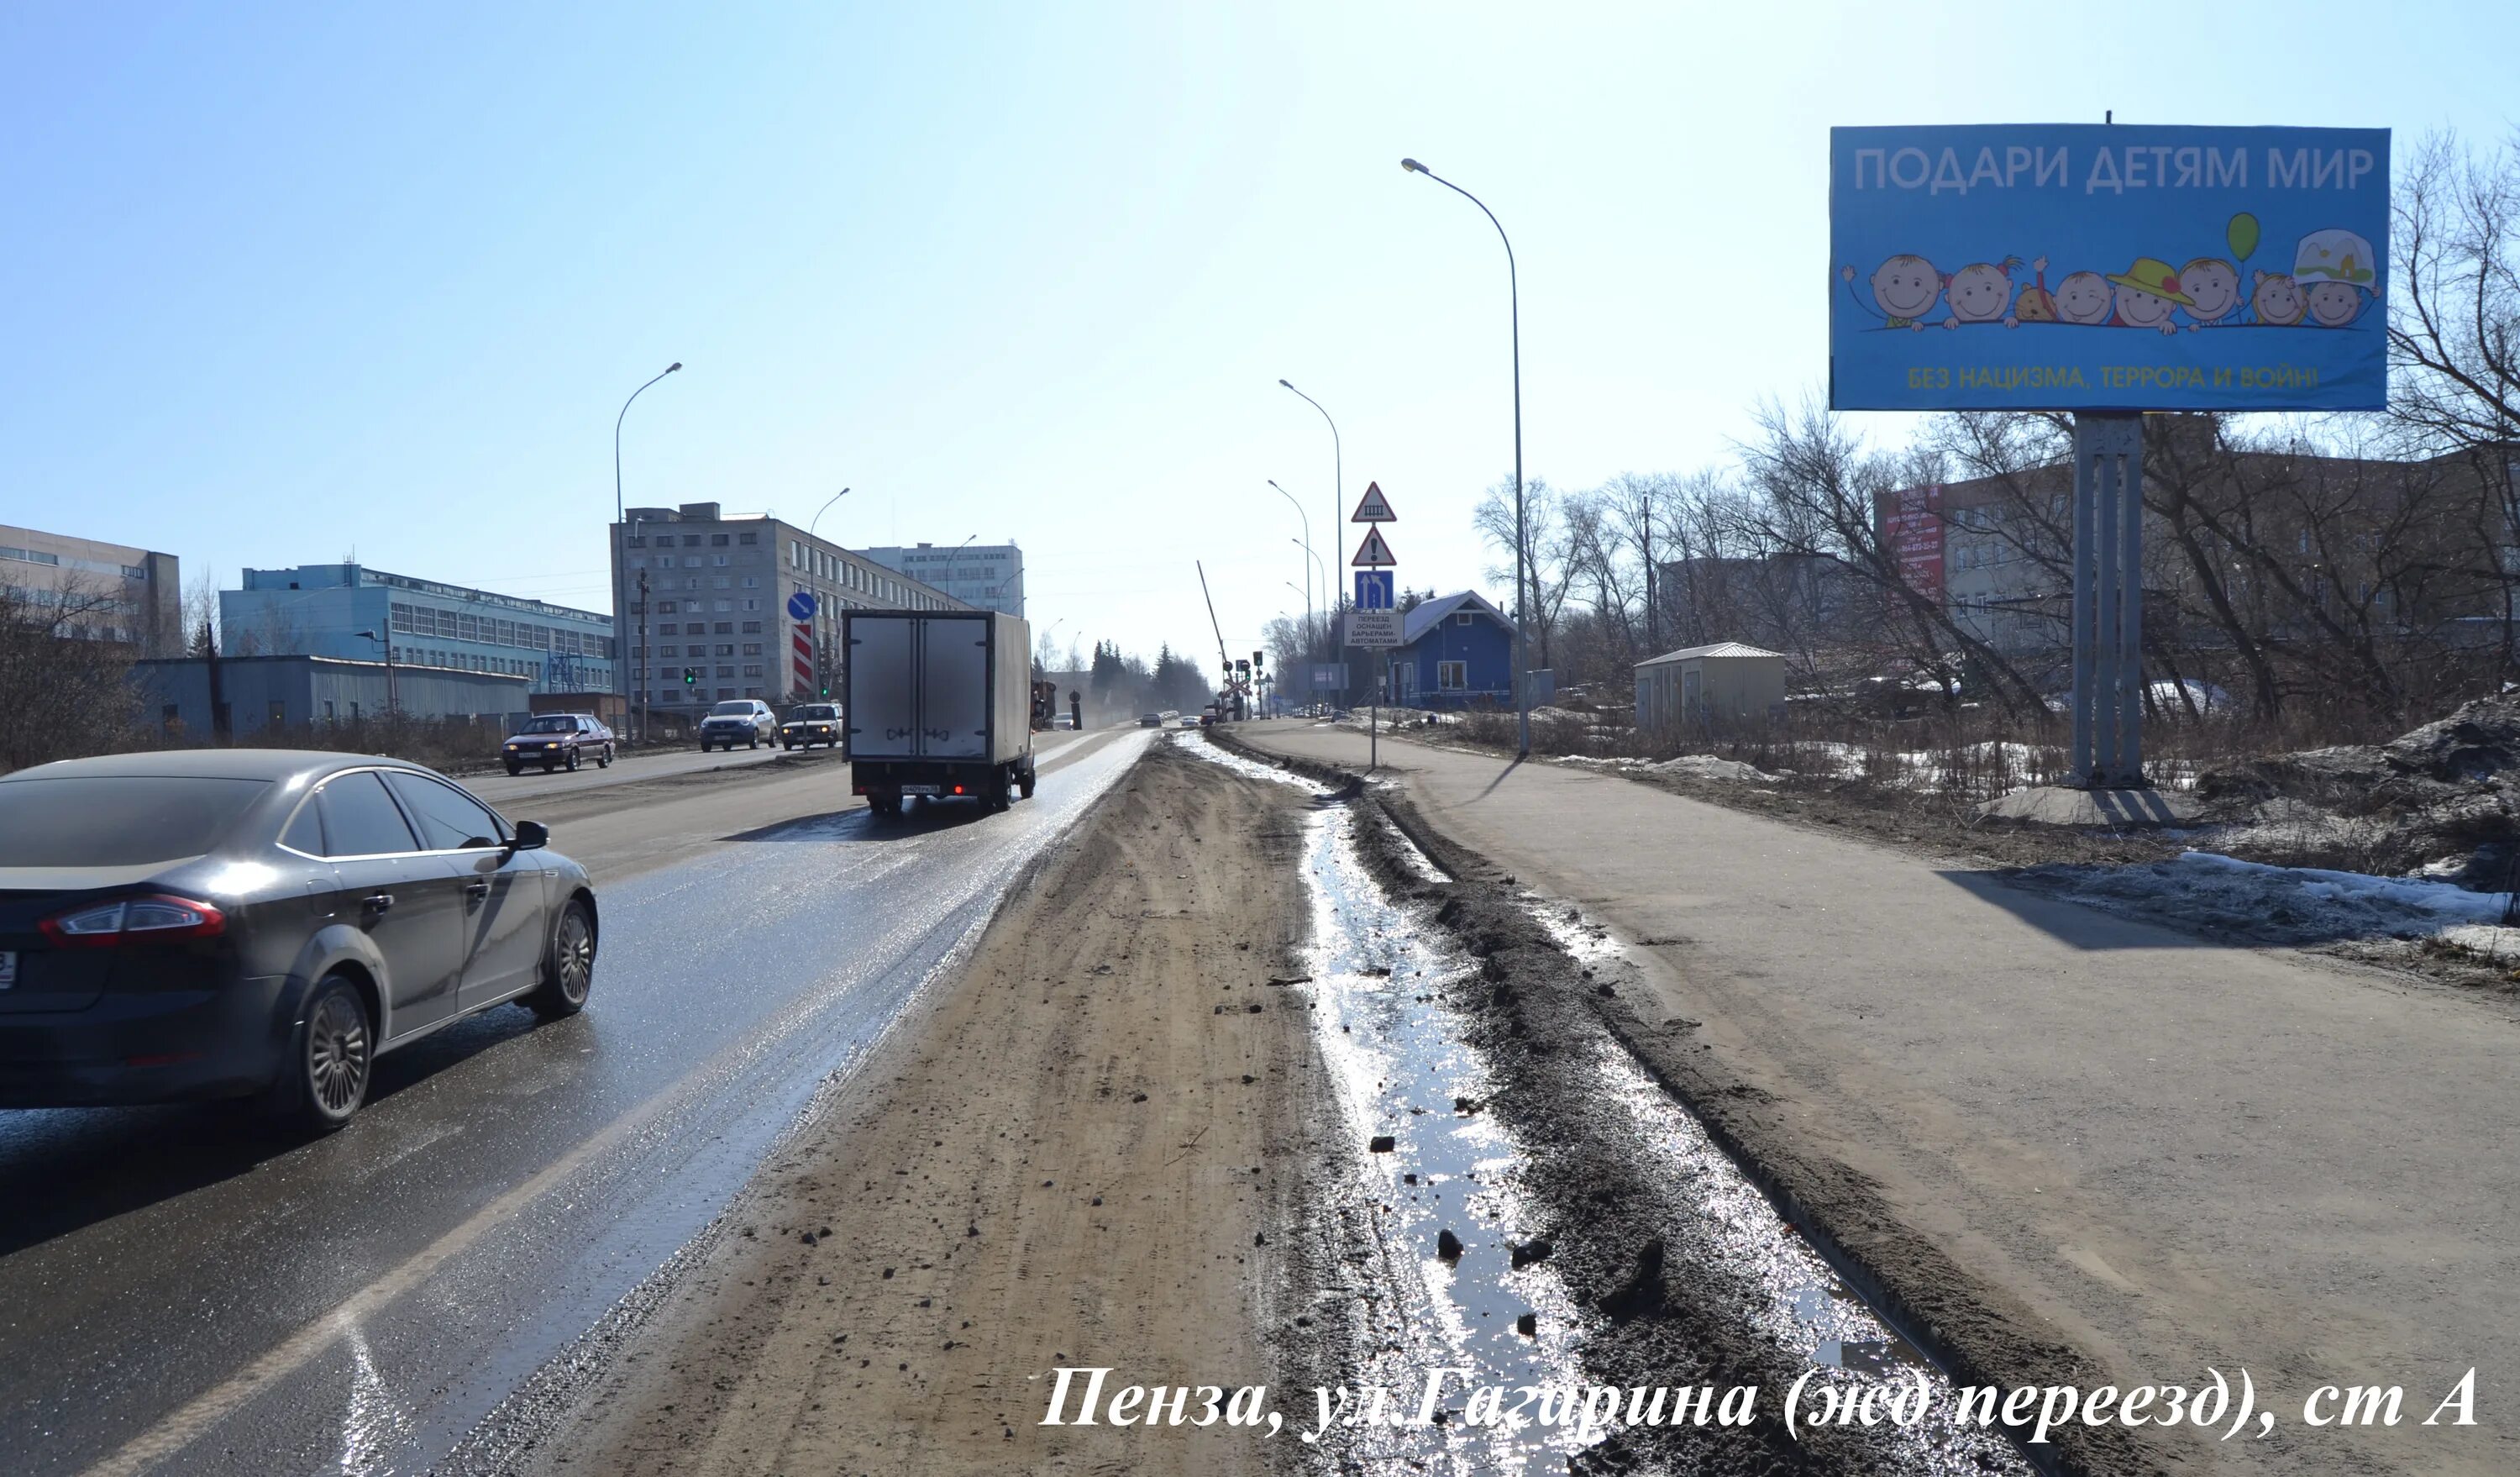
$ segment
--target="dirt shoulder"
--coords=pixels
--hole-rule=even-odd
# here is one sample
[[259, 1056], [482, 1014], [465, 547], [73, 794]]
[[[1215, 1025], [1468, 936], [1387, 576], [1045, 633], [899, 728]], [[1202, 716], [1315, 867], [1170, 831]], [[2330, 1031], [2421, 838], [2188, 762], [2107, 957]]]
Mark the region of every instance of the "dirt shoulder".
[[1320, 1286], [1300, 1227], [1298, 1164], [1328, 1112], [1304, 1014], [1269, 984], [1305, 929], [1293, 790], [1220, 773], [1157, 746], [997, 918], [969, 962], [766, 1168], [734, 1207], [724, 1233], [577, 1410], [541, 1446], [535, 1470], [575, 1473], [1259, 1471], [1267, 1449], [1247, 1431], [1041, 1427], [1055, 1367], [1114, 1365], [1114, 1382], [1252, 1384], [1270, 1380], [1273, 1355], [1262, 1334]]

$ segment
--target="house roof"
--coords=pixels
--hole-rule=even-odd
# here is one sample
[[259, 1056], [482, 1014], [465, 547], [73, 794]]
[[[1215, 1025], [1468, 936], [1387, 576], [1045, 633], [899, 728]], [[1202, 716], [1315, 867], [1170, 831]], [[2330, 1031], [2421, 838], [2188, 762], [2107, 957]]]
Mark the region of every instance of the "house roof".
[[1448, 617], [1466, 606], [1493, 619], [1510, 633], [1514, 626], [1498, 609], [1474, 592], [1464, 591], [1421, 603], [1403, 613], [1403, 646], [1414, 645], [1426, 633]]
[[1677, 649], [1640, 662], [1638, 666], [1653, 665], [1693, 658], [1781, 658], [1782, 654], [1735, 642], [1724, 642]]

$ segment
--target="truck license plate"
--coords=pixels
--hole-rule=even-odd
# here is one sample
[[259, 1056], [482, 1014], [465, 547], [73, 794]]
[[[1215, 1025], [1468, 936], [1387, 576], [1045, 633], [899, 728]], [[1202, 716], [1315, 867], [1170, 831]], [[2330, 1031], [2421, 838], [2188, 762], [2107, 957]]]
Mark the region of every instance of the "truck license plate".
[[909, 784], [901, 786], [901, 792], [906, 795], [920, 795], [932, 796], [940, 793], [940, 786], [933, 784]]
[[18, 964], [18, 955], [12, 951], [0, 951], [0, 990], [12, 989], [16, 981]]

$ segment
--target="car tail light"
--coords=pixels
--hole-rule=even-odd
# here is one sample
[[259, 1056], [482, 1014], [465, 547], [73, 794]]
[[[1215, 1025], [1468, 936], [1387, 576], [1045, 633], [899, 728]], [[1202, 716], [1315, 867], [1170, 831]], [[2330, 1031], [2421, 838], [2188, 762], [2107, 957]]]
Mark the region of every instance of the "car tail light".
[[224, 932], [225, 920], [222, 911], [207, 903], [167, 895], [151, 895], [92, 905], [41, 920], [39, 928], [59, 948], [110, 948], [128, 944], [215, 936]]

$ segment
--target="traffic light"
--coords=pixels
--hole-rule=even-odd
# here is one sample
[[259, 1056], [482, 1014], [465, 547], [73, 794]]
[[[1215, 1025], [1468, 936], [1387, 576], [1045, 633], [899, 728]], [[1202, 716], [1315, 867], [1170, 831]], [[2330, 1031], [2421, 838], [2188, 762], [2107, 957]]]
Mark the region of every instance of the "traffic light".
[[683, 679], [687, 686], [696, 685], [698, 679], [698, 668], [685, 667], [682, 671]]
[[1263, 668], [1265, 663], [1265, 651], [1255, 649], [1252, 655], [1251, 664], [1255, 670]]

